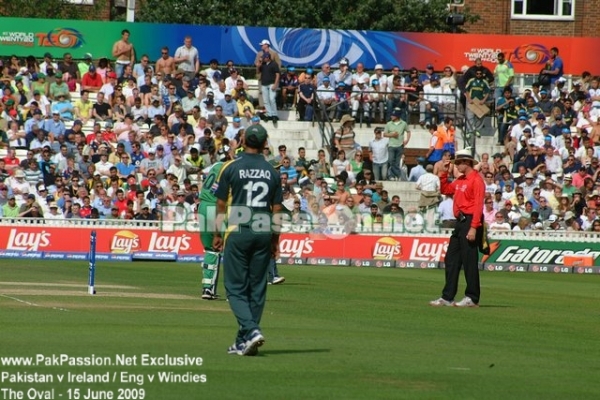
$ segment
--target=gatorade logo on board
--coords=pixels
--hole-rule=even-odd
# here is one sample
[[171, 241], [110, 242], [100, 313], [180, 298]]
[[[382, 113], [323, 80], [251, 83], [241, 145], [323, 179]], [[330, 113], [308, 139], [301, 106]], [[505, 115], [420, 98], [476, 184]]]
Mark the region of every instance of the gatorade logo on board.
[[111, 243], [110, 249], [111, 253], [120, 254], [129, 254], [133, 252], [138, 251], [141, 249], [140, 239], [138, 235], [130, 231], [123, 230], [117, 232], [113, 237]]

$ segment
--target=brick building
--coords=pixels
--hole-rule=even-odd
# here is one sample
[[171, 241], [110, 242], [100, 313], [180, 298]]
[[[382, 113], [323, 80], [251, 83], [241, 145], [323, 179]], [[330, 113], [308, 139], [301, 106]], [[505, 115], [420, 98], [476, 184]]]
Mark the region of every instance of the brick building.
[[597, 22], [597, 14], [600, 9], [600, 0], [465, 0], [465, 5], [469, 7], [474, 14], [478, 14], [481, 18], [477, 23], [464, 25], [464, 29], [469, 33], [516, 35], [542, 35], [580, 37], [600, 37], [600, 27]]

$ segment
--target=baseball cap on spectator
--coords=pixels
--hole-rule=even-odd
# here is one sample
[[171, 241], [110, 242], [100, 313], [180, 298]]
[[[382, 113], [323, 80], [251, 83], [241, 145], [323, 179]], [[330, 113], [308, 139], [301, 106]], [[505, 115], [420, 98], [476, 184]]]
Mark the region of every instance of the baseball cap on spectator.
[[149, 209], [150, 207], [151, 206], [147, 203], [143, 203], [145, 204], [142, 204], [141, 208], [142, 210], [145, 209]]
[[37, 197], [33, 194], [29, 194], [27, 197], [27, 199], [34, 199]]
[[547, 90], [543, 89], [540, 91], [540, 94], [548, 94]]
[[220, 71], [215, 71], [213, 75], [213, 80], [218, 82], [219, 81], [221, 80], [222, 76]]
[[558, 219], [557, 215], [553, 214], [552, 214], [548, 217], [548, 221], [551, 223], [553, 223], [557, 221]]
[[40, 109], [36, 109], [35, 111], [34, 109], [33, 115], [42, 115], [42, 111]]
[[567, 180], [572, 181], [572, 175], [570, 174], [565, 174], [564, 177], [565, 182]]
[[105, 129], [108, 129], [113, 127], [113, 123], [110, 121], [106, 121], [105, 124]]
[[561, 77], [557, 79], [557, 83], [564, 83], [568, 81], [563, 77]]
[[252, 122], [260, 122], [260, 118], [257, 116], [253, 116], [251, 119]]
[[530, 173], [528, 173], [525, 175], [525, 179], [534, 179], [533, 175]]
[[258, 44], [262, 46], [263, 45], [269, 45], [270, 47], [270, 41], [266, 39], [264, 39]]
[[526, 116], [522, 115], [520, 117], [519, 115], [519, 120], [522, 121], [527, 121], [528, 119]]
[[92, 54], [90, 53], [85, 53], [83, 58], [86, 60], [92, 60], [93, 58]]
[[523, 132], [527, 132], [531, 133], [531, 128], [529, 127], [525, 127], [523, 130]]
[[157, 146], [156, 147], [157, 152], [158, 150], [162, 150], [160, 151], [164, 150], [164, 148], [162, 144], [160, 144]]
[[427, 64], [426, 69], [434, 69], [434, 68], [433, 64]]
[[41, 95], [41, 92], [38, 90], [34, 90], [33, 93], [34, 97], [36, 95]]
[[367, 189], [363, 191], [363, 195], [370, 196], [372, 196], [373, 192], [371, 191], [373, 190]]
[[544, 114], [538, 114], [536, 118], [538, 120], [545, 120], [546, 118]]
[[83, 126], [83, 124], [81, 120], [75, 120], [73, 124], [74, 125], [78, 125]]
[[154, 154], [156, 153], [156, 149], [154, 147], [150, 147], [152, 148], [149, 148], [147, 152], [149, 153], [147, 154]]
[[348, 65], [348, 60], [346, 58], [342, 58], [339, 62], [339, 65]]
[[55, 74], [55, 78], [60, 79], [61, 79], [63, 75], [62, 72], [58, 72]]
[[391, 115], [395, 117], [400, 117], [402, 116], [402, 112], [399, 108], [395, 108], [392, 113]]
[[525, 109], [521, 109], [518, 111], [518, 115], [520, 116], [524, 115], [527, 116], [527, 111]]
[[498, 188], [495, 192], [495, 194], [502, 194], [502, 191], [499, 189]]
[[116, 79], [117, 77], [116, 73], [114, 72], [109, 72], [108, 74], [107, 72], [107, 77], [110, 78]]
[[227, 89], [224, 94], [226, 96], [230, 96], [232, 95], [232, 91], [229, 89]]
[[96, 72], [96, 67], [94, 65], [90, 65], [89, 68], [89, 72]]
[[155, 193], [158, 195], [164, 194], [164, 192], [162, 188], [158, 188]]
[[233, 122], [239, 123], [240, 121], [241, 123], [241, 118], [236, 116], [236, 117], [233, 118]]
[[171, 150], [177, 150], [178, 149], [177, 145], [172, 145], [171, 148]]
[[374, 70], [378, 70], [379, 69], [383, 70], [383, 65], [381, 64], [376, 64], [374, 68]]
[[330, 78], [329, 77], [325, 77], [321, 80], [324, 82], [330, 82]]
[[44, 54], [44, 58], [48, 58], [52, 59], [53, 58], [51, 53], [47, 52]]

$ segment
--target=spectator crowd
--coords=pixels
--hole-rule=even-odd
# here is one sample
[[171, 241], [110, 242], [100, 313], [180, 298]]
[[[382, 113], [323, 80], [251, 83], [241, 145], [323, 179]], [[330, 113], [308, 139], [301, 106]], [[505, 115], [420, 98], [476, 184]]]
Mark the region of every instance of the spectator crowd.
[[[326, 221], [350, 222], [353, 230], [381, 230], [406, 221], [417, 227], [426, 223], [411, 208], [405, 216], [398, 195], [390, 196], [382, 183], [388, 180], [411, 180], [421, 192], [420, 208], [424, 210], [440, 206], [441, 223], [452, 226], [452, 216], [447, 213], [449, 200], [439, 196], [439, 165], [453, 156], [456, 145], [455, 118], [466, 129], [477, 129], [483, 117], [480, 111], [486, 105], [497, 118], [499, 151], [491, 157], [484, 153], [477, 167], [486, 183], [485, 218], [491, 230], [563, 229], [600, 230], [595, 208], [599, 199], [600, 111], [600, 81], [586, 72], [567, 89], [558, 49], [531, 88], [518, 94], [514, 85], [514, 68], [500, 53], [495, 71], [488, 70], [479, 60], [458, 72], [446, 65], [438, 75], [431, 63], [421, 72], [414, 67], [405, 75], [396, 65], [387, 76], [379, 64], [369, 73], [361, 63], [352, 66], [343, 58], [335, 70], [326, 62], [318, 72], [311, 67], [299, 72], [294, 67], [282, 68], [279, 56], [264, 39], [253, 66], [259, 82], [253, 88], [232, 59], [221, 65], [213, 58], [204, 69], [190, 36], [175, 50], [164, 47], [154, 64], [148, 54], [136, 55], [127, 30], [113, 47], [112, 57], [95, 60], [90, 53], [78, 62], [67, 52], [58, 63], [49, 52], [40, 61], [32, 56], [22, 60], [14, 55], [2, 63], [0, 114], [0, 146], [7, 154], [0, 162], [0, 208], [3, 218], [42, 217], [46, 219], [76, 218], [154, 220], [165, 218], [168, 214], [194, 213], [198, 205], [203, 175], [214, 162], [232, 159], [243, 149], [245, 127], [270, 121], [276, 130], [279, 110], [295, 109], [300, 120], [326, 118], [340, 125], [332, 139], [333, 163], [322, 149], [315, 160], [307, 160], [305, 148], [267, 147], [263, 155], [280, 169], [284, 188], [284, 202], [294, 221], [309, 218], [324, 226]], [[431, 132], [430, 149], [409, 172], [404, 164], [404, 149], [410, 142], [409, 124], [420, 125]], [[384, 124], [375, 128], [371, 143], [356, 144], [354, 126], [356, 120]]]

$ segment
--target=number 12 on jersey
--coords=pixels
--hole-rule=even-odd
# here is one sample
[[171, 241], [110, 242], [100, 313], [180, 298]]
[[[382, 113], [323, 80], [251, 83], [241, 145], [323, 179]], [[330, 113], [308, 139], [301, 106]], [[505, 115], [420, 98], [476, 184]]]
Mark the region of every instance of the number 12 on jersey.
[[242, 187], [246, 192], [246, 206], [251, 207], [261, 207], [263, 208], [268, 206], [268, 202], [264, 200], [267, 196], [269, 188], [267, 183], [259, 181], [257, 182], [250, 181]]

